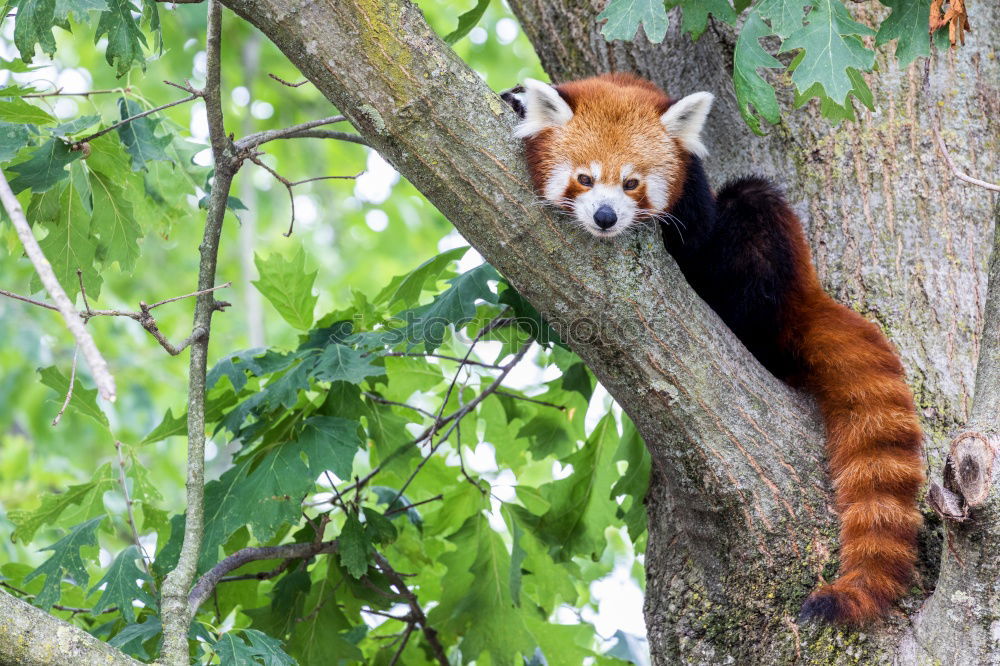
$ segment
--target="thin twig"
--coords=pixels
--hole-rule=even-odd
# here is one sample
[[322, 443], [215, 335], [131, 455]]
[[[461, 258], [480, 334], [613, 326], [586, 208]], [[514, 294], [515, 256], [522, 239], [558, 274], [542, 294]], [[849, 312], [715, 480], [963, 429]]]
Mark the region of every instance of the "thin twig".
[[149, 564], [150, 559], [141, 542], [136, 525], [133, 509], [133, 501], [130, 496], [125, 473], [125, 461], [121, 450], [123, 446], [121, 442], [116, 440], [115, 444], [119, 465], [119, 480], [122, 487], [123, 494], [126, 502], [128, 521], [132, 534], [134, 542], [140, 553], [144, 568], [149, 578], [151, 588], [154, 594], [157, 594], [156, 584], [151, 570]]
[[269, 130], [251, 134], [241, 139], [234, 144], [237, 152], [245, 151], [259, 146], [270, 141], [287, 137], [300, 132], [324, 125], [338, 123], [346, 120], [346, 116], [338, 115], [303, 123], [278, 130]]
[[429, 625], [427, 618], [418, 601], [416, 596], [407, 586], [402, 576], [392, 568], [387, 559], [375, 550], [373, 556], [377, 565], [399, 594], [406, 599], [415, 623], [419, 625], [436, 659], [441, 666], [448, 666], [449, 662], [435, 630]]
[[566, 406], [544, 401], [521, 395], [502, 389], [499, 389], [495, 392], [499, 395], [503, 395], [514, 399], [528, 402], [562, 410], [566, 410]]
[[78, 360], [79, 344], [74, 349], [74, 351], [68, 389], [65, 399], [61, 407], [51, 423], [52, 427], [57, 426], [61, 419], [72, 398], [75, 382]]
[[115, 383], [107, 364], [80, 318], [78, 313], [54, 274], [52, 266], [46, 258], [32, 232], [23, 210], [11, 189], [5, 176], [0, 169], [0, 199], [17, 232], [27, 255], [31, 261], [42, 282], [65, 321], [67, 326], [76, 339], [87, 361], [101, 397], [112, 402], [116, 399]]
[[0, 294], [17, 300], [48, 309], [54, 311], [59, 312], [59, 308], [54, 305], [22, 296], [6, 290], [0, 289]]
[[491, 364], [453, 356], [430, 353], [408, 352], [386, 352], [379, 355], [383, 357], [405, 357], [434, 358], [443, 359], [457, 362], [468, 365], [487, 368], [497, 370], [502, 369], [502, 366], [497, 364]]
[[79, 96], [88, 97], [91, 95], [118, 93], [123, 94], [127, 94], [131, 92], [131, 87], [125, 87], [123, 88], [115, 88], [89, 91], [85, 92], [63, 92], [62, 87], [52, 92], [44, 93], [33, 93], [21, 95], [22, 98], [42, 98], [56, 96]]
[[226, 576], [220, 579], [219, 583], [240, 581], [245, 580], [268, 580], [278, 575], [286, 570], [290, 565], [293, 559], [283, 561], [278, 567], [268, 571], [246, 574], [230, 576]]
[[203, 575], [193, 587], [188, 597], [189, 610], [192, 616], [211, 594], [217, 584], [231, 571], [253, 561], [276, 559], [292, 560], [309, 558], [316, 555], [336, 552], [338, 547], [337, 540], [317, 543], [298, 543], [264, 547], [252, 547], [244, 548], [228, 556]]
[[363, 392], [363, 395], [371, 400], [380, 404], [400, 407], [412, 410], [431, 418], [434, 418], [434, 414], [428, 411], [410, 404], [389, 400], [370, 392]]
[[191, 94], [188, 97], [165, 104], [134, 115], [119, 121], [110, 126], [92, 134], [74, 141], [71, 145], [72, 150], [79, 150], [83, 144], [93, 140], [135, 120], [169, 108], [175, 106], [197, 99], [201, 95]]
[[940, 134], [939, 119], [935, 116], [932, 120], [932, 131], [936, 140], [937, 146], [943, 157], [947, 166], [957, 178], [965, 182], [996, 192], [1000, 192], [1000, 185], [994, 184], [968, 175], [960, 171], [951, 161], [948, 150]]
[[431, 502], [438, 501], [443, 499], [443, 495], [439, 494], [436, 496], [398, 508], [386, 511], [384, 515], [388, 517], [407, 511], [411, 509]]
[[314, 177], [294, 182], [290, 181], [282, 176], [275, 170], [259, 159], [259, 154], [252, 154], [247, 157], [255, 164], [266, 170], [269, 173], [285, 187], [289, 197], [291, 212], [291, 216], [290, 225], [287, 232], [283, 234], [286, 237], [290, 237], [294, 231], [295, 213], [295, 207], [293, 189], [296, 186], [307, 183], [321, 180], [340, 179], [357, 179], [363, 172], [350, 176], [326, 176]]
[[304, 80], [297, 83], [292, 83], [272, 73], [268, 73], [268, 76], [278, 82], [286, 86], [293, 88], [297, 88], [308, 83], [308, 80]]
[[166, 299], [156, 302], [146, 308], [151, 310], [167, 303], [174, 302], [180, 300], [205, 294], [221, 289], [230, 287], [232, 283], [231, 281], [210, 288], [196, 291], [184, 295]]
[[280, 138], [292, 139], [297, 138], [313, 138], [335, 140], [343, 141], [357, 144], [367, 146], [371, 145], [365, 138], [355, 133], [331, 130], [313, 129], [296, 132]]
[[414, 630], [416, 624], [412, 623], [408, 623], [407, 627], [402, 637], [399, 647], [388, 664], [388, 666], [394, 666], [398, 663], [401, 656], [407, 645], [408, 641]]

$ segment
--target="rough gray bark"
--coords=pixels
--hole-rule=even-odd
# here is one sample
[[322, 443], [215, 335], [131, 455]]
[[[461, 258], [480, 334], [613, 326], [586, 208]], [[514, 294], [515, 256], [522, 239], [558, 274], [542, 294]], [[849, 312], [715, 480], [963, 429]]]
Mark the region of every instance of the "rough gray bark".
[[84, 664], [98, 666], [137, 666], [141, 663], [123, 654], [103, 641], [92, 636], [85, 631], [53, 616], [45, 611], [12, 596], [0, 589], [0, 663], [11, 666], [51, 666], [57, 664]]

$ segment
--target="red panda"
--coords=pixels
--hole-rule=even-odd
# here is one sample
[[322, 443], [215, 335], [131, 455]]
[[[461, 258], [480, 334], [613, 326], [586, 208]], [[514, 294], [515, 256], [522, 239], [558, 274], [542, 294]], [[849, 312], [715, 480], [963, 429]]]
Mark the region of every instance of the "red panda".
[[594, 236], [609, 240], [648, 219], [672, 226], [664, 230], [664, 242], [692, 287], [715, 311], [760, 362], [777, 377], [810, 390], [819, 403], [827, 431], [827, 453], [841, 525], [840, 569], [838, 579], [813, 591], [803, 604], [802, 617], [842, 624], [863, 624], [882, 616], [905, 591], [916, 559], [916, 536], [922, 520], [915, 499], [924, 478], [921, 451], [922, 434], [900, 360], [878, 327], [826, 295], [819, 283], [800, 222], [779, 191], [769, 181], [751, 176], [731, 181], [713, 195], [700, 160], [708, 153], [699, 137], [714, 97], [703, 91], [673, 102], [653, 83], [628, 74], [611, 74], [552, 86], [532, 80], [503, 96], [521, 117], [515, 134], [524, 139], [529, 169], [537, 192]]

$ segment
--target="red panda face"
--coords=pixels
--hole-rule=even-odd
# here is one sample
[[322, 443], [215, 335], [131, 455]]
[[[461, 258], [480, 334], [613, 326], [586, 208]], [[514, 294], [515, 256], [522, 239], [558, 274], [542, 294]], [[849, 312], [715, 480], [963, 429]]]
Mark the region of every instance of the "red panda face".
[[520, 102], [525, 114], [515, 133], [526, 140], [527, 156], [535, 187], [546, 200], [571, 213], [576, 222], [595, 237], [612, 238], [643, 220], [654, 218], [667, 211], [680, 195], [690, 154], [705, 155], [699, 135], [713, 98], [709, 93], [695, 93], [674, 104], [652, 83], [630, 75], [614, 74], [559, 85], [558, 89], [534, 80], [526, 80]]

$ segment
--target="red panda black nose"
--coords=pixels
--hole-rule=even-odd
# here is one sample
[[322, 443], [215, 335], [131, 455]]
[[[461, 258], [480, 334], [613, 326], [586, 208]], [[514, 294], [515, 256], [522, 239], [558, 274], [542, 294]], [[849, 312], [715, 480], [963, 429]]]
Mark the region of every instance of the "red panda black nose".
[[600, 206], [594, 214], [594, 222], [602, 229], [608, 229], [613, 226], [617, 220], [617, 216], [614, 210], [611, 206], [605, 204]]

